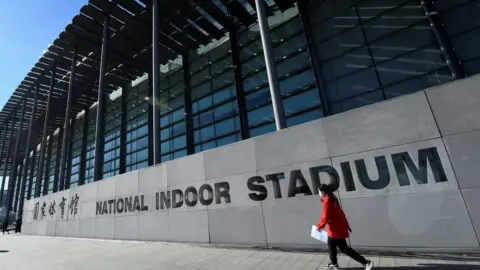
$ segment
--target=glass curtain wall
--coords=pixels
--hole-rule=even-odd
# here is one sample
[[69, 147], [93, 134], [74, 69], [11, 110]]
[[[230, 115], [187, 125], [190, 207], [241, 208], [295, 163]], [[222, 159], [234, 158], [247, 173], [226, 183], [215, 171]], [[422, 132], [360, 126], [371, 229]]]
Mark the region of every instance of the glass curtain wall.
[[[41, 197], [43, 194], [43, 190], [45, 183], [44, 179], [45, 179], [46, 166], [48, 161], [48, 149], [50, 142], [50, 140], [48, 136], [47, 138], [46, 144], [45, 146], [44, 157], [43, 172], [41, 176], [40, 177], [40, 191]], [[40, 157], [39, 158], [37, 162], [39, 163]]]
[[103, 178], [108, 178], [120, 174], [120, 135], [121, 117], [122, 97], [119, 92], [114, 92], [106, 101], [105, 124], [106, 122], [105, 133], [105, 137], [103, 174]]
[[87, 145], [86, 149], [87, 153], [86, 155], [85, 174], [85, 184], [93, 182], [94, 167], [95, 145], [95, 132], [96, 126], [97, 106], [89, 109], [88, 117], [87, 132], [87, 139], [86, 141]]
[[435, 8], [439, 13], [444, 26], [451, 43], [460, 61], [464, 71], [467, 76], [471, 76], [480, 73], [480, 15], [480, 0], [437, 0], [435, 3]]
[[145, 80], [137, 85], [129, 87], [124, 94], [126, 99], [126, 144], [127, 142], [126, 151], [126, 172], [137, 170], [148, 166], [148, 104], [147, 99], [149, 90], [148, 81]]
[[51, 149], [51, 154], [49, 158], [49, 164], [48, 177], [49, 181], [48, 186], [48, 192], [49, 194], [53, 192], [54, 181], [56, 172], [56, 168], [57, 150], [59, 142], [59, 137], [58, 133], [50, 137], [50, 140], [52, 144]]
[[85, 118], [84, 116], [79, 116], [76, 120], [73, 127], [73, 135], [70, 141], [72, 154], [71, 155], [71, 161], [70, 184], [70, 188], [78, 187], [80, 179], [81, 160], [83, 137], [84, 130], [83, 130]]
[[313, 30], [313, 40], [320, 67], [320, 71], [332, 113], [338, 113], [417, 91], [450, 81], [452, 78], [424, 11], [419, 0], [325, 0], [323, 1], [309, 1], [307, 10], [310, 23]]
[[33, 166], [33, 174], [31, 178], [32, 185], [31, 188], [31, 197], [34, 198], [35, 196], [36, 185], [37, 179], [38, 163], [40, 154], [39, 148], [37, 145], [37, 149], [35, 152], [35, 156]]
[[[33, 167], [32, 160], [33, 162], [33, 156], [32, 152], [30, 152], [29, 157], [29, 165], [27, 169], [27, 173], [25, 185], [25, 191], [24, 195], [25, 201], [28, 197], [28, 188], [30, 179], [31, 171]], [[23, 175], [22, 178], [24, 177]]]
[[199, 152], [232, 143], [241, 140], [240, 129], [240, 122], [238, 114], [238, 107], [236, 97], [236, 92], [230, 40], [225, 37], [218, 44], [213, 46], [208, 51], [190, 56], [190, 76], [194, 138], [194, 151]]
[[160, 110], [160, 118], [161, 162], [163, 162], [177, 158], [182, 157], [187, 155], [186, 144], [185, 100], [184, 93], [185, 89], [185, 85], [183, 81], [184, 75], [180, 57], [174, 62], [162, 67], [160, 75], [160, 96], [159, 100], [154, 102], [159, 102]]
[[[273, 50], [283, 103], [288, 127], [323, 117], [320, 96], [314, 82], [314, 75], [311, 68], [310, 57], [307, 50], [307, 43], [297, 8], [292, 8], [283, 13], [276, 11], [274, 16], [269, 18]], [[247, 30], [239, 34], [240, 52], [240, 60], [242, 64], [243, 87], [245, 92], [249, 126], [251, 138], [260, 135], [276, 130], [272, 105], [261, 40], [258, 25], [253, 25]]]

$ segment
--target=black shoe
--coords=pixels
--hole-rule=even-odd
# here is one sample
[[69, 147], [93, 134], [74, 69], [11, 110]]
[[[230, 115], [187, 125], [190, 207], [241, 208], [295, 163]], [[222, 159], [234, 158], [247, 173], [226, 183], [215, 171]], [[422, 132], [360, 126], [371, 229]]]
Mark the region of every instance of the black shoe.
[[367, 261], [367, 265], [366, 263], [365, 268], [367, 270], [371, 270], [373, 267], [373, 263], [371, 261]]
[[328, 263], [328, 264], [324, 266], [324, 268], [329, 269], [339, 269], [338, 266], [338, 264]]

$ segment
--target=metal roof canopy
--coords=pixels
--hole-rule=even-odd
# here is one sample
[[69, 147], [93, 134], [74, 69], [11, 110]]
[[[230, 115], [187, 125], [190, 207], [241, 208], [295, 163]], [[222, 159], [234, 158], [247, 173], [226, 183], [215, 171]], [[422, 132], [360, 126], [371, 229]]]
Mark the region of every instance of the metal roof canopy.
[[[70, 77], [73, 50], [77, 49], [76, 70], [74, 81], [74, 102], [71, 112], [75, 115], [88, 108], [97, 100], [99, 71], [104, 16], [110, 16], [110, 29], [109, 55], [107, 60], [106, 93], [110, 93], [151, 71], [152, 67], [152, 0], [89, 0], [88, 4], [83, 6], [80, 11], [59, 35], [40, 58], [14, 92], [0, 113], [0, 122], [2, 126], [19, 110], [25, 97], [28, 99], [24, 126], [19, 135], [15, 128], [13, 137], [22, 136], [19, 158], [24, 159], [25, 143], [32, 110], [35, 87], [39, 86], [37, 109], [33, 129], [32, 148], [40, 143], [52, 68], [56, 69], [49, 124], [49, 136], [62, 125], [63, 121]], [[224, 36], [230, 29], [234, 29], [237, 20], [247, 27], [256, 21], [254, 16], [247, 11], [244, 1], [232, 0], [160, 0], [160, 13], [161, 17], [159, 45], [164, 49], [160, 53], [160, 63], [165, 64], [184, 52], [194, 50]], [[6, 152], [1, 153], [1, 164], [5, 164]], [[5, 131], [4, 127], [0, 132], [0, 137]], [[15, 127], [19, 125], [16, 120]]]

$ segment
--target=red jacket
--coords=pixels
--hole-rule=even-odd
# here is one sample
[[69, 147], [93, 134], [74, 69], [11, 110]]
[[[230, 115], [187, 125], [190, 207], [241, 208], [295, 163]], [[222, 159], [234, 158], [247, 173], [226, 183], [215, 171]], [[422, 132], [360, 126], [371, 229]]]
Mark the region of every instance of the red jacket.
[[318, 224], [317, 227], [319, 230], [327, 226], [327, 232], [329, 237], [335, 239], [344, 239], [349, 237], [349, 225], [344, 213], [341, 207], [335, 203], [334, 199], [333, 199], [328, 196], [325, 197], [320, 200], [323, 204], [322, 211], [322, 215]]

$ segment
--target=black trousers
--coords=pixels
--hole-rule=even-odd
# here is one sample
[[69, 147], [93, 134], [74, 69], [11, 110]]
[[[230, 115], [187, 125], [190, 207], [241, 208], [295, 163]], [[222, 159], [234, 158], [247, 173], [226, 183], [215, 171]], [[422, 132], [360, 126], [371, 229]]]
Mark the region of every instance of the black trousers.
[[337, 265], [337, 246], [340, 250], [340, 251], [353, 259], [363, 265], [367, 265], [367, 260], [362, 256], [350, 247], [348, 245], [346, 241], [346, 239], [333, 239], [329, 237], [328, 242], [329, 252], [331, 263]]

